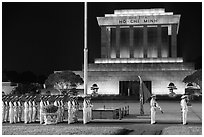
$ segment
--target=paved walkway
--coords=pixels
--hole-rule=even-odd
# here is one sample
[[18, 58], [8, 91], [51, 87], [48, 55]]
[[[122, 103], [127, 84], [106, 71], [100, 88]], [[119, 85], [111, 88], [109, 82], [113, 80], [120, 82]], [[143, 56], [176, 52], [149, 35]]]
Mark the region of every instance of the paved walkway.
[[[102, 107], [104, 105], [107, 107], [118, 107], [122, 106], [129, 105], [130, 109], [130, 115], [126, 117], [121, 120], [94, 120], [89, 124], [87, 125], [92, 126], [120, 126], [133, 130], [133, 132], [128, 133], [131, 135], [154, 135], [161, 134], [162, 130], [167, 127], [172, 126], [202, 126], [202, 103], [200, 102], [192, 102], [192, 107], [189, 107], [189, 109], [187, 119], [188, 125], [182, 125], [181, 122], [180, 102], [178, 101], [171, 102], [165, 101], [158, 101], [159, 104], [164, 112], [163, 114], [158, 110], [156, 114], [156, 118], [157, 124], [151, 125], [150, 122], [150, 116], [146, 116], [142, 117], [141, 116], [137, 116], [139, 113], [139, 103], [133, 102], [123, 102], [117, 103], [113, 101], [112, 103], [110, 102], [97, 103], [93, 103], [96, 108], [98, 107]], [[144, 110], [146, 115], [150, 115], [150, 108], [148, 103], [147, 103], [145, 104], [144, 105]]]
[[[181, 122], [181, 117], [180, 102], [178, 101], [158, 101], [159, 104], [164, 112], [163, 115], [158, 109], [156, 115], [156, 120], [161, 122], [166, 121], [171, 121], [176, 123]], [[130, 121], [139, 119], [140, 118], [135, 116], [140, 114], [140, 104], [137, 102], [116, 102], [112, 101], [107, 102], [107, 101], [105, 102], [93, 102], [94, 108], [102, 108], [104, 105], [106, 108], [111, 107], [118, 107], [129, 106], [130, 112], [129, 112], [131, 116], [129, 117], [124, 118], [124, 120], [127, 119], [131, 119]], [[188, 116], [188, 122], [194, 122], [198, 123], [202, 121], [202, 103], [200, 102], [192, 102], [192, 107], [189, 107]], [[149, 103], [145, 103], [144, 106], [144, 110], [145, 114], [150, 115], [150, 110]]]

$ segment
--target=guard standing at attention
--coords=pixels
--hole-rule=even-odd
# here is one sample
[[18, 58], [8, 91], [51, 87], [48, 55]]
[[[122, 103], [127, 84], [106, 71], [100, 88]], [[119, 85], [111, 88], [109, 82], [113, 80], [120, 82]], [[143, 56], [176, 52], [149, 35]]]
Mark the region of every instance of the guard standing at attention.
[[18, 122], [21, 122], [22, 112], [22, 108], [23, 108], [21, 104], [21, 98], [20, 98], [17, 103], [18, 103]]
[[3, 99], [2, 100], [2, 122], [4, 122], [5, 112], [5, 103]]
[[40, 124], [43, 124], [44, 120], [43, 107], [45, 106], [44, 103], [43, 97], [41, 97], [40, 106], [40, 112], [39, 110], [40, 114]]
[[153, 95], [151, 96], [152, 98], [150, 102], [150, 104], [151, 110], [150, 108], [151, 112], [151, 124], [156, 124], [155, 118], [156, 116], [155, 117], [156, 113], [156, 108], [159, 108], [162, 114], [163, 112], [161, 108], [158, 104], [156, 100], [156, 95]]
[[5, 102], [5, 109], [4, 122], [8, 122], [9, 112], [9, 101], [7, 99]]
[[18, 110], [17, 106], [18, 108], [17, 104], [17, 100], [15, 99], [14, 98], [13, 107], [13, 114], [14, 120], [13, 118], [13, 123], [16, 123], [18, 118], [18, 113], [17, 110], [18, 112], [17, 108]]
[[61, 120], [59, 121], [63, 122], [64, 118], [64, 104], [63, 99], [62, 97], [60, 102], [61, 112]]
[[27, 98], [24, 103], [24, 122], [26, 125], [29, 121], [29, 120], [28, 117], [29, 119], [28, 113], [29, 115], [29, 106]]
[[186, 123], [187, 119], [187, 114], [188, 110], [187, 101], [188, 97], [187, 99], [187, 95], [183, 95], [181, 98], [181, 102], [180, 103], [181, 107], [182, 117], [183, 125], [184, 125], [188, 124]]
[[28, 109], [29, 107], [28, 111], [29, 109], [28, 114], [28, 119], [30, 120], [28, 120], [30, 124], [32, 121], [32, 116], [33, 110], [32, 103], [32, 99], [30, 98], [28, 102]]
[[10, 100], [9, 105], [9, 121], [12, 125], [14, 122], [14, 113], [13, 106], [13, 102], [14, 101]]
[[57, 98], [56, 103], [57, 101], [58, 110], [58, 114], [59, 118], [58, 116], [58, 122], [61, 122], [61, 111], [60, 102], [60, 98]]
[[32, 122], [36, 122], [37, 114], [37, 108], [36, 99], [34, 97], [32, 104], [33, 109], [31, 110], [33, 110], [32, 117]]

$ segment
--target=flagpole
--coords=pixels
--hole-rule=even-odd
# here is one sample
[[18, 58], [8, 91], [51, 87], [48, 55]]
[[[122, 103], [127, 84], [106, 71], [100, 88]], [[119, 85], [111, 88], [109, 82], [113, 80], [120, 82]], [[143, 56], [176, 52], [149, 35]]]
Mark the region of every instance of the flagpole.
[[138, 76], [140, 83], [140, 93], [139, 91], [140, 95], [140, 115], [144, 115], [143, 101], [143, 93], [142, 84], [142, 80], [140, 76]]
[[87, 2], [85, 2], [84, 13], [84, 94], [86, 97], [87, 93], [87, 89], [88, 75], [88, 71], [87, 73], [88, 69], [88, 55], [87, 40]]

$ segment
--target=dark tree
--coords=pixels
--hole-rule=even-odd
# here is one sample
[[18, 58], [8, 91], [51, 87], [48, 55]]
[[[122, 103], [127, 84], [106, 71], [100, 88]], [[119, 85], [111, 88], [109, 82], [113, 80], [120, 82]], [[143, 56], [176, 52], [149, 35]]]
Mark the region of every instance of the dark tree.
[[41, 89], [41, 85], [37, 83], [34, 83], [22, 84], [21, 83], [17, 85], [19, 86], [15, 88], [12, 92], [12, 94], [16, 94], [20, 95], [21, 94], [27, 94], [25, 93], [36, 95], [34, 94], [39, 94], [40, 93], [39, 90]]
[[199, 85], [199, 86], [202, 90], [202, 69], [195, 71], [193, 74], [186, 76], [183, 80], [184, 83], [197, 83], [195, 84]]
[[50, 74], [48, 78], [45, 82], [46, 87], [50, 87], [49, 86], [53, 87], [61, 92], [62, 95], [62, 92], [66, 90], [67, 91], [71, 90], [71, 89], [75, 88], [80, 85], [83, 84], [83, 80], [80, 76], [75, 74], [74, 72], [70, 71], [61, 71], [63, 72], [59, 72], [51, 74]]

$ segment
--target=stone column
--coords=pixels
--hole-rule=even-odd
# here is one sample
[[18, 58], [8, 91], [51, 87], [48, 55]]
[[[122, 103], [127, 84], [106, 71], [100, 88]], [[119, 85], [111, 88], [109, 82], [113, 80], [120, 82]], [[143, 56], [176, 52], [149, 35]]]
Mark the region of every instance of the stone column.
[[116, 26], [116, 58], [120, 58], [120, 26]]
[[143, 58], [147, 58], [147, 25], [144, 25], [143, 28]]
[[107, 57], [110, 58], [111, 56], [111, 32], [110, 28], [107, 28], [107, 32], [106, 30], [107, 34]]
[[157, 57], [160, 58], [161, 58], [161, 49], [162, 44], [162, 40], [161, 36], [162, 38], [161, 34], [162, 30], [161, 25], [157, 25], [157, 47], [158, 45], [157, 50]]
[[106, 31], [106, 26], [101, 26], [101, 58], [107, 58], [108, 56], [108, 54], [107, 49], [108, 51], [107, 46], [107, 40], [108, 42], [107, 31], [106, 33], [107, 29]]
[[177, 26], [178, 25], [174, 24], [172, 26], [171, 40], [171, 57], [175, 58], [176, 56], [177, 58]]
[[130, 54], [130, 58], [134, 58], [134, 53], [133, 40], [134, 36], [132, 35], [134, 35], [133, 30], [133, 26], [130, 26], [129, 29], [130, 29], [129, 33], [130, 31], [129, 36], [129, 43], [130, 45], [129, 50]]

